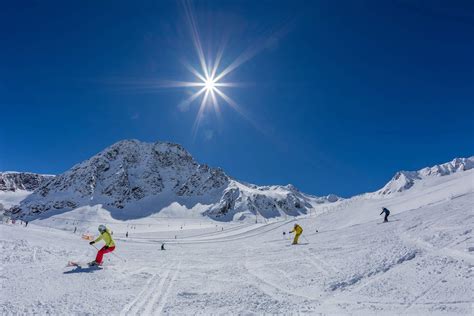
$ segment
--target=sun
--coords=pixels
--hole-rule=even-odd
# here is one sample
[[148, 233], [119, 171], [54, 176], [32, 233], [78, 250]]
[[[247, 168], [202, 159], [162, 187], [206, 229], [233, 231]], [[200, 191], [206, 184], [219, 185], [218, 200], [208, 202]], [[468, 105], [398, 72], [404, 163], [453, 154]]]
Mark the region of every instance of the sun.
[[215, 79], [213, 78], [209, 78], [204, 81], [204, 86], [207, 92], [210, 92], [215, 89], [216, 85]]
[[190, 96], [179, 104], [180, 109], [186, 109], [194, 103], [198, 103], [198, 112], [194, 123], [193, 134], [195, 135], [202, 119], [205, 115], [206, 109], [213, 108], [219, 119], [221, 113], [221, 106], [226, 104], [245, 118], [250, 120], [248, 115], [245, 112], [232, 98], [227, 95], [227, 91], [232, 88], [242, 86], [242, 84], [226, 81], [227, 76], [235, 70], [241, 65], [252, 58], [256, 54], [258, 50], [254, 49], [245, 50], [236, 58], [224, 67], [222, 67], [223, 56], [226, 42], [224, 41], [218, 46], [216, 51], [205, 54], [194, 15], [189, 3], [184, 2], [184, 7], [186, 15], [186, 20], [189, 27], [192, 42], [197, 56], [197, 63], [190, 63], [182, 59], [183, 64], [194, 77], [193, 81], [167, 81], [167, 87], [179, 87], [194, 90]]
[[221, 108], [221, 104], [225, 103], [241, 114], [243, 113], [236, 102], [225, 93], [224, 89], [236, 87], [237, 83], [227, 82], [222, 79], [236, 68], [235, 64], [231, 64], [219, 72], [220, 63], [223, 55], [223, 50], [219, 50], [214, 60], [207, 60], [204, 56], [199, 38], [196, 38], [195, 44], [199, 61], [199, 69], [185, 62], [184, 65], [195, 77], [195, 81], [180, 81], [174, 82], [173, 86], [178, 87], [197, 88], [194, 93], [180, 104], [184, 108], [196, 101], [200, 100], [198, 111], [193, 130], [196, 131], [207, 108], [213, 108], [218, 116], [220, 116]]

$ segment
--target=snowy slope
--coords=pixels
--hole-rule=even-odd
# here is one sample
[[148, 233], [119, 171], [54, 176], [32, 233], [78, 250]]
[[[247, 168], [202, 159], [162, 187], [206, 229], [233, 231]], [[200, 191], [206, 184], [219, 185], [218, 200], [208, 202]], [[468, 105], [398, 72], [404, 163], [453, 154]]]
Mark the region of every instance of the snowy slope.
[[308, 214], [315, 205], [337, 201], [337, 196], [317, 197], [303, 194], [291, 185], [260, 187], [240, 182], [228, 176], [220, 169], [197, 163], [189, 153], [180, 145], [162, 142], [152, 143], [145, 143], [134, 140], [125, 140], [115, 144], [41, 186], [18, 206], [11, 208], [10, 213], [14, 215], [32, 218], [45, 217], [70, 211], [85, 206], [99, 206], [110, 211], [113, 217], [119, 219], [143, 218], [170, 208], [179, 213], [184, 209], [188, 209], [191, 216], [196, 210], [207, 216], [223, 221], [259, 216], [269, 218], [290, 215]]
[[[83, 230], [95, 231], [97, 224], [94, 218], [75, 235], [72, 230], [73, 224], [62, 227], [66, 231], [54, 229], [56, 222], [50, 222], [49, 228], [38, 224], [55, 218], [33, 221], [28, 227], [0, 225], [0, 277], [2, 288], [0, 295], [0, 314], [42, 314], [65, 315], [102, 314], [120, 315], [233, 314], [297, 314], [301, 313], [335, 315], [471, 315], [474, 302], [472, 282], [474, 261], [474, 169], [442, 176], [429, 177], [415, 182], [410, 189], [380, 198], [371, 193], [329, 204], [321, 204], [309, 215], [257, 223], [217, 222], [202, 217], [190, 218], [162, 217], [155, 221], [153, 217], [109, 224], [117, 242], [116, 256], [109, 254], [102, 269], [80, 269], [64, 267], [68, 260], [89, 261], [97, 251], [79, 237]], [[289, 231], [297, 220], [304, 230], [300, 246], [290, 246]], [[382, 223], [381, 205], [389, 207], [392, 212], [389, 223]], [[164, 241], [167, 251], [158, 250]], [[130, 232], [129, 238], [124, 237], [126, 231]]]

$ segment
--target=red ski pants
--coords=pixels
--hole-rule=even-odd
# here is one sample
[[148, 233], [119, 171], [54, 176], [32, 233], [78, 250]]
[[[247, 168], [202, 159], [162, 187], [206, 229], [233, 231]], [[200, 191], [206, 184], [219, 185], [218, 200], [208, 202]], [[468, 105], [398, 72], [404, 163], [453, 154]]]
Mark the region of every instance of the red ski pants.
[[106, 246], [103, 246], [98, 252], [95, 261], [100, 264], [102, 263], [103, 259], [103, 255], [107, 253], [109, 253], [115, 250], [115, 246], [110, 247], [106, 248]]

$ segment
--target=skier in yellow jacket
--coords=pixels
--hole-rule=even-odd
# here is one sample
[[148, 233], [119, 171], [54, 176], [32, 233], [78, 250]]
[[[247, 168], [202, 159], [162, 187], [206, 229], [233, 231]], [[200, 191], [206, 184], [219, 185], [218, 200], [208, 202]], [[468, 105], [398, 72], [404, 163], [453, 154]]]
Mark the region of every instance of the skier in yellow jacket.
[[97, 242], [101, 240], [105, 241], [105, 246], [100, 249], [97, 254], [95, 261], [93, 261], [88, 265], [96, 266], [101, 265], [103, 260], [103, 256], [105, 253], [109, 253], [115, 250], [115, 244], [112, 238], [112, 237], [111, 233], [109, 229], [107, 229], [105, 225], [99, 225], [98, 229], [100, 233], [100, 236], [96, 239], [95, 240], [90, 242], [90, 246]]
[[295, 232], [295, 236], [292, 245], [298, 244], [298, 240], [303, 231], [302, 227], [300, 226], [301, 225], [295, 224], [293, 230], [288, 233], [292, 233]]

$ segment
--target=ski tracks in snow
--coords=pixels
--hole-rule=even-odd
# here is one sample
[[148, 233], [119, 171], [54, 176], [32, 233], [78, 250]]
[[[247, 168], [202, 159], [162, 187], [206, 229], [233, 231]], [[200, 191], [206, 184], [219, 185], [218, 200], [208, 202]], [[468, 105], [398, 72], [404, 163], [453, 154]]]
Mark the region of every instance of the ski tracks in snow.
[[469, 239], [465, 239], [461, 241], [456, 239], [451, 243], [443, 247], [438, 248], [427, 242], [413, 237], [406, 233], [403, 233], [401, 236], [402, 240], [424, 251], [429, 255], [439, 256], [444, 257], [450, 257], [457, 260], [463, 260], [467, 262], [472, 265], [474, 265], [474, 256], [470, 255], [469, 253], [465, 253], [461, 251], [451, 248], [452, 245], [456, 245], [460, 243], [464, 242]]
[[414, 299], [410, 302], [409, 301], [407, 308], [406, 306], [405, 312], [413, 306], [418, 300], [422, 298], [432, 289], [439, 283], [441, 282], [443, 278], [439, 278], [429, 286], [424, 289], [420, 294], [416, 295]]
[[181, 260], [176, 266], [169, 264], [161, 271], [153, 275], [148, 281], [140, 293], [128, 304], [124, 307], [120, 314], [121, 315], [153, 315], [161, 313], [166, 304], [170, 290], [172, 287], [180, 270], [181, 264]]
[[171, 276], [166, 279], [164, 289], [162, 286], [162, 290], [159, 297], [158, 298], [156, 309], [152, 310], [153, 314], [160, 314], [164, 307], [167, 301], [169, 293], [171, 288], [174, 284], [181, 267], [181, 261], [180, 261], [177, 266], [171, 274]]
[[[296, 298], [299, 300], [305, 300], [314, 301], [319, 303], [319, 297], [315, 297], [310, 295], [304, 295], [296, 293], [293, 291], [282, 286], [280, 286], [270, 281], [263, 277], [251, 267], [248, 260], [249, 256], [249, 250], [248, 247], [245, 251], [245, 259], [239, 263], [248, 274], [250, 283], [257, 287], [261, 291], [276, 300], [281, 301], [291, 301], [291, 298]], [[288, 276], [286, 272], [281, 274]], [[277, 269], [281, 272], [283, 270]]]
[[324, 274], [327, 276], [336, 275], [339, 271], [335, 268], [327, 263], [323, 260], [319, 258], [316, 254], [312, 253], [309, 249], [305, 249], [305, 253], [307, 254], [305, 258], [310, 264], [319, 270]]

